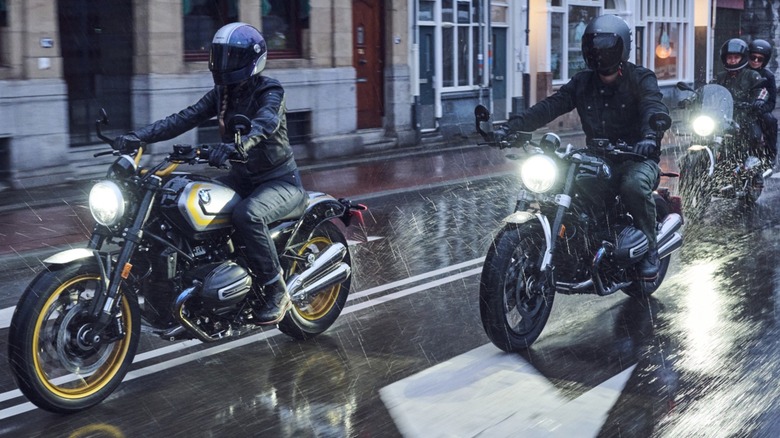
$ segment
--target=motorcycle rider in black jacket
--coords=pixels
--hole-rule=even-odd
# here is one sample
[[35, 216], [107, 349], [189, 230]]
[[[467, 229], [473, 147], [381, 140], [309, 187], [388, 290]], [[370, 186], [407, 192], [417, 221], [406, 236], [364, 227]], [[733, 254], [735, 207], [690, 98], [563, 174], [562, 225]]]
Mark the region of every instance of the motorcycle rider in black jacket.
[[[237, 237], [246, 246], [248, 266], [254, 277], [253, 289], [265, 302], [265, 307], [254, 316], [260, 324], [276, 324], [292, 306], [281, 271], [281, 267], [267, 224], [280, 219], [305, 204], [306, 196], [287, 136], [285, 98], [284, 89], [277, 80], [261, 75], [266, 63], [267, 45], [258, 30], [245, 23], [230, 23], [217, 30], [211, 45], [209, 64], [215, 86], [193, 105], [142, 128], [121, 136], [115, 140], [114, 147], [123, 151], [136, 149], [140, 142], [151, 143], [168, 140], [198, 126], [207, 120], [217, 117], [223, 142], [210, 150], [209, 165], [222, 168], [230, 159], [231, 163], [230, 173], [219, 179], [238, 193], [243, 198], [233, 211], [232, 221]], [[244, 114], [251, 119], [251, 131], [242, 138], [241, 147], [236, 151], [233, 132], [226, 132], [225, 123], [235, 114]]]
[[761, 126], [764, 136], [767, 149], [767, 156], [774, 165], [776, 160], [777, 148], [778, 121], [773, 114], [776, 104], [777, 89], [775, 76], [767, 67], [772, 55], [772, 47], [770, 43], [762, 39], [755, 39], [749, 45], [749, 57], [748, 66], [759, 73], [765, 80], [765, 87], [767, 91], [767, 98], [765, 102], [757, 104], [757, 111], [761, 114], [760, 118]]
[[[749, 148], [753, 145], [759, 144], [761, 139], [760, 116], [758, 112], [762, 111], [767, 101], [768, 93], [765, 86], [765, 79], [756, 71], [747, 67], [749, 46], [746, 42], [738, 38], [728, 39], [720, 48], [720, 57], [725, 71], [720, 72], [712, 82], [723, 86], [730, 91], [734, 100], [734, 118], [742, 128], [743, 132], [747, 136], [742, 136], [736, 146], [741, 150]], [[764, 151], [753, 151], [758, 154]]]
[[[611, 164], [615, 182], [619, 180], [619, 193], [637, 228], [645, 234], [649, 243], [649, 250], [638, 266], [639, 275], [650, 282], [657, 277], [659, 266], [656, 239], [656, 213], [653, 191], [659, 179], [660, 139], [648, 122], [653, 113], [668, 113], [654, 73], [647, 69], [628, 62], [631, 45], [630, 29], [624, 20], [615, 15], [604, 15], [595, 18], [587, 25], [582, 40], [582, 52], [588, 69], [578, 73], [555, 93], [539, 102], [521, 114], [509, 118], [508, 127], [514, 131], [533, 131], [576, 108], [588, 143], [595, 139], [607, 139], [614, 144], [621, 140], [634, 147], [634, 152], [647, 158], [641, 161], [625, 160]], [[595, 195], [612, 187], [592, 187], [587, 191]], [[496, 136], [505, 135], [498, 130]]]

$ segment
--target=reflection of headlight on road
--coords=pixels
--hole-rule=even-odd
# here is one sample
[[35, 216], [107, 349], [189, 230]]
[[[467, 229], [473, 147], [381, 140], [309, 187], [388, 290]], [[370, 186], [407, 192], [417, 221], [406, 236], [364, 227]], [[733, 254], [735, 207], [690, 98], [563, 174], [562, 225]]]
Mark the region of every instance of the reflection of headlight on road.
[[693, 129], [698, 135], [703, 136], [709, 136], [714, 132], [715, 128], [715, 121], [711, 117], [707, 116], [699, 116], [694, 119], [692, 125]]
[[121, 219], [124, 214], [125, 206], [124, 198], [121, 190], [116, 183], [109, 181], [100, 181], [93, 186], [90, 192], [89, 199], [89, 207], [93, 217], [100, 225], [109, 226], [115, 225]]
[[544, 193], [551, 189], [557, 178], [557, 166], [553, 159], [544, 155], [534, 155], [525, 160], [521, 168], [521, 179], [526, 188], [537, 193]]

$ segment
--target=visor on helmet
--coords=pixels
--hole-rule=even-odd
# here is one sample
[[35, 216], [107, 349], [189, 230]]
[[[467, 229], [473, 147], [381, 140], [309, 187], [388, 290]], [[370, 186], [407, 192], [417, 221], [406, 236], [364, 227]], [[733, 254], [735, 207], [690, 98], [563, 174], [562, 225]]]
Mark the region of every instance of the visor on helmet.
[[588, 66], [590, 68], [601, 73], [611, 73], [615, 71], [622, 61], [623, 49], [623, 41], [617, 34], [599, 33], [594, 34], [586, 34], [583, 38], [583, 55]]

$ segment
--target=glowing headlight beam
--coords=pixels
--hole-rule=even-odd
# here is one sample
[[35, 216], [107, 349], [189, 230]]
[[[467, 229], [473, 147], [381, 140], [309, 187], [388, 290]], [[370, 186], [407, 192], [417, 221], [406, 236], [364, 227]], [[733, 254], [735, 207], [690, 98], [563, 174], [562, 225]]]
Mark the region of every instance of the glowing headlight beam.
[[92, 187], [89, 197], [89, 205], [90, 211], [94, 219], [100, 224], [106, 226], [113, 226], [123, 217], [125, 210], [125, 201], [121, 190], [117, 184], [107, 180], [98, 182]]
[[714, 131], [716, 126], [715, 120], [707, 115], [702, 115], [697, 117], [693, 120], [692, 125], [694, 132], [700, 136], [707, 136], [711, 135]]
[[557, 179], [558, 173], [557, 165], [553, 159], [545, 155], [534, 155], [525, 160], [521, 168], [520, 175], [522, 181], [526, 188], [537, 193], [544, 193], [550, 190]]

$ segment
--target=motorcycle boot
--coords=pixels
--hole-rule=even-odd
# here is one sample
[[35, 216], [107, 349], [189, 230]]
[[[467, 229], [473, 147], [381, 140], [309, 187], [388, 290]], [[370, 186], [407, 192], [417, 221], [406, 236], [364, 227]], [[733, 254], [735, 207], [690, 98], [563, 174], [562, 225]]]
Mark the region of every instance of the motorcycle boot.
[[263, 300], [264, 304], [262, 308], [254, 312], [255, 324], [266, 325], [276, 324], [280, 322], [287, 312], [292, 308], [292, 304], [290, 296], [287, 290], [286, 283], [280, 274], [278, 280], [263, 286]]
[[644, 258], [637, 264], [637, 270], [640, 278], [646, 281], [652, 281], [656, 279], [658, 275], [660, 264], [657, 248], [650, 248]]

